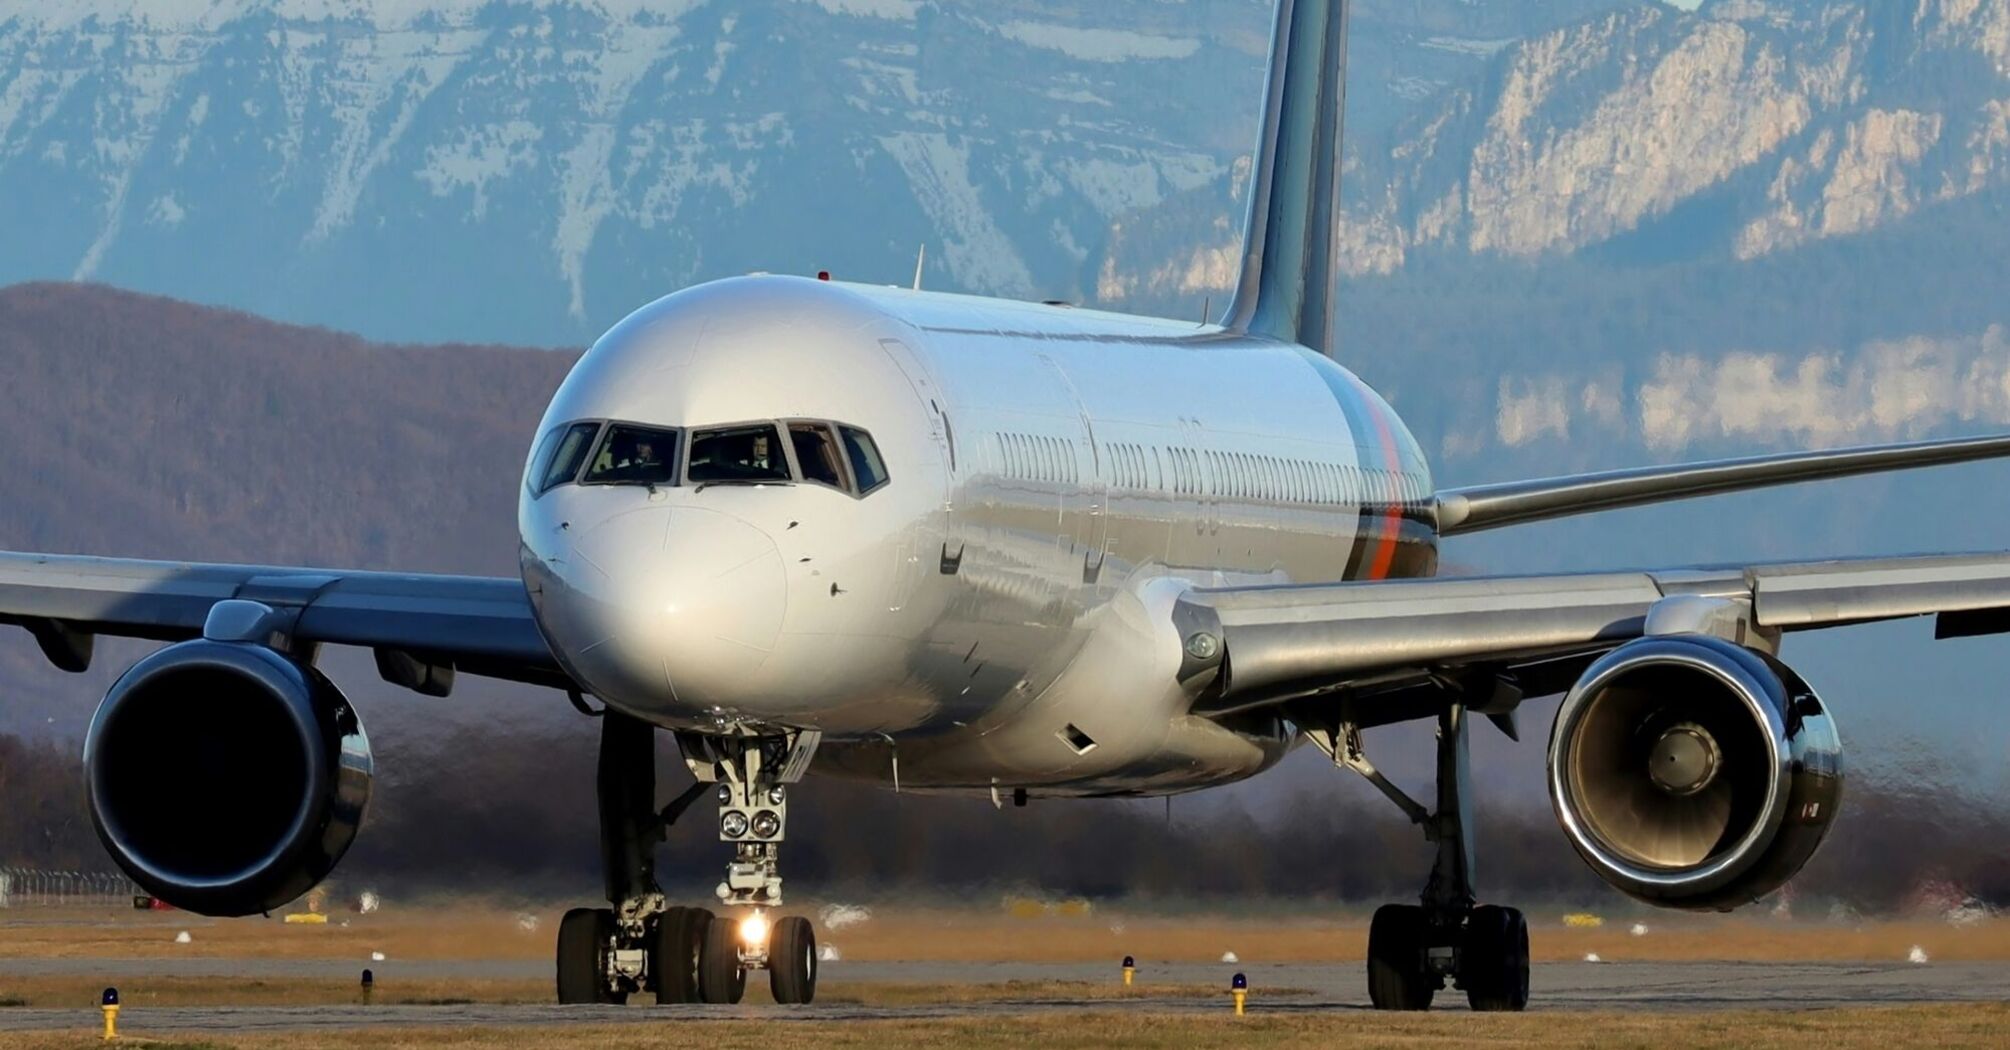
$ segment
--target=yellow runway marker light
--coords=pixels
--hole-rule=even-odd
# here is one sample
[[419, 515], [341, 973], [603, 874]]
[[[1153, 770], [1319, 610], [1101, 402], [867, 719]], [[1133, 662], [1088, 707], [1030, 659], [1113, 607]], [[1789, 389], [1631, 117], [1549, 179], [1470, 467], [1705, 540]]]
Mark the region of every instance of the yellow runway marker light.
[[1242, 973], [1237, 973], [1232, 977], [1231, 990], [1236, 1016], [1243, 1016], [1245, 1012], [1245, 1004], [1248, 991], [1247, 977]]
[[1132, 987], [1136, 966], [1134, 957], [1126, 955], [1122, 962], [1122, 974], [1124, 987]]
[[116, 1025], [116, 1018], [120, 1008], [118, 992], [115, 987], [106, 987], [101, 996], [101, 1007], [104, 1022], [103, 1039], [109, 1041], [117, 1038]]

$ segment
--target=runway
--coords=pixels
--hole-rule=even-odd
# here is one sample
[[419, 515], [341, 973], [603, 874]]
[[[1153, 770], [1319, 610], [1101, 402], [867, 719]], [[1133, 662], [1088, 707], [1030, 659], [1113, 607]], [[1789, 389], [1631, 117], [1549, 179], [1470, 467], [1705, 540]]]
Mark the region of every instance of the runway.
[[[1140, 985], [1221, 985], [1219, 997], [1094, 1000], [1030, 997], [938, 1004], [871, 1006], [845, 1001], [844, 987], [877, 983], [1002, 985], [1012, 981], [1115, 981], [1110, 968], [1079, 965], [899, 963], [833, 963], [822, 974], [828, 1001], [806, 1007], [704, 1006], [411, 1005], [394, 1003], [399, 976], [469, 974], [513, 978], [529, 972], [528, 963], [402, 965], [376, 962], [379, 1003], [337, 1006], [128, 1008], [121, 1027], [135, 1033], [247, 1033], [387, 1027], [481, 1026], [500, 1027], [625, 1023], [658, 1024], [689, 1020], [752, 1019], [784, 1022], [1001, 1017], [1073, 1012], [1190, 1013], [1225, 1010], [1228, 975], [1240, 971], [1250, 977], [1252, 1013], [1300, 1014], [1368, 1009], [1360, 965], [1175, 964], [1141, 969]], [[1532, 972], [1532, 1010], [1662, 1012], [1738, 1009], [1780, 1010], [2003, 1000], [2010, 985], [2010, 963], [1898, 964], [1624, 963], [1539, 963]], [[361, 969], [333, 963], [228, 960], [148, 960], [0, 959], [0, 980], [7, 976], [104, 974], [109, 981], [154, 975], [243, 976], [249, 967], [270, 976], [329, 976]], [[98, 1023], [95, 1008], [0, 1010], [0, 1031], [87, 1029]], [[1464, 1010], [1463, 995], [1447, 990], [1438, 1001], [1448, 1010]]]

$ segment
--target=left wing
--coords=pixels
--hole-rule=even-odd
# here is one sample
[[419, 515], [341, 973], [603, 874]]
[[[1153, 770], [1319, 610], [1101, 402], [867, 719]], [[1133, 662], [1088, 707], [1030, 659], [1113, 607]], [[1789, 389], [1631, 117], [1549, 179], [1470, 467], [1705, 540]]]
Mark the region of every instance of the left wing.
[[349, 645], [373, 649], [385, 679], [431, 695], [447, 695], [454, 671], [563, 688], [573, 687], [539, 632], [521, 579], [152, 561], [0, 552], [0, 623], [26, 627], [55, 666], [78, 673], [89, 667], [95, 635], [109, 635], [172, 641], [200, 637], [215, 605], [233, 599], [256, 601], [281, 613], [289, 637], [299, 642]]
[[1226, 714], [1344, 691], [1385, 697], [1388, 703], [1359, 711], [1364, 726], [1419, 716], [1432, 708], [1407, 704], [1421, 685], [1484, 678], [1529, 696], [1561, 692], [1592, 658], [1644, 635], [1701, 631], [1744, 643], [1795, 631], [1938, 613], [1938, 638], [2010, 632], [2010, 552], [1573, 575], [1569, 574], [1199, 589], [1183, 596], [1177, 618], [1185, 632], [1211, 631], [1221, 640], [1208, 661], [1194, 661], [1190, 644], [1187, 677], [1216, 665], [1201, 711]]

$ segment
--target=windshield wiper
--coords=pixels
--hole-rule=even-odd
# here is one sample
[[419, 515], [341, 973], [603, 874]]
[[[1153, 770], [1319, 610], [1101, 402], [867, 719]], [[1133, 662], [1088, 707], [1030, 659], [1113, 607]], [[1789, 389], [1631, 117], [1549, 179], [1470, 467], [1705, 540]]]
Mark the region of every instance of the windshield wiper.
[[717, 485], [747, 486], [780, 485], [791, 483], [788, 479], [772, 478], [722, 478], [707, 480], [699, 483], [694, 487], [694, 492], [701, 492], [706, 488]]

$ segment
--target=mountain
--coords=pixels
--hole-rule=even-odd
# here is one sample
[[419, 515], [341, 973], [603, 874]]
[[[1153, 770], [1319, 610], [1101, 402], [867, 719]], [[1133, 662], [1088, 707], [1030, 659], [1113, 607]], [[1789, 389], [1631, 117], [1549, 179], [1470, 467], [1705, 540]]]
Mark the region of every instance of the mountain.
[[[177, 559], [505, 575], [516, 572], [515, 498], [531, 432], [574, 353], [473, 346], [383, 346], [331, 331], [282, 325], [239, 313], [93, 286], [25, 285], [0, 290], [0, 376], [6, 376], [0, 443], [8, 452], [0, 477], [0, 549]], [[80, 733], [98, 696], [149, 644], [108, 640], [88, 676], [52, 672], [21, 633], [7, 628], [0, 639], [0, 729], [42, 728], [65, 737]], [[335, 659], [366, 705], [395, 694], [379, 685], [367, 654], [342, 653]], [[440, 718], [423, 707], [385, 703], [387, 717]], [[538, 693], [498, 686], [488, 691], [504, 705]], [[474, 717], [467, 709], [440, 708], [449, 717]]]
[[[1912, 437], [2010, 424], [2010, 260], [2000, 243], [2010, 212], [2010, 5], [1959, 0], [1899, 5], [1823, 0], [1716, 0], [1692, 14], [1652, 5], [1613, 9], [1509, 44], [1472, 81], [1442, 91], [1348, 169], [1344, 360], [1390, 393], [1447, 469], [1480, 477], [1671, 456]], [[1188, 315], [1224, 294], [1237, 248], [1229, 216], [1241, 190], [1232, 175], [1121, 219], [1097, 264], [1099, 297], [1121, 308]]]
[[[0, 0], [0, 280], [88, 279], [386, 338], [581, 345], [637, 305], [697, 280], [753, 270], [830, 271], [858, 279], [906, 281], [925, 243], [929, 285], [1011, 296], [1082, 299], [1093, 290], [1094, 260], [1118, 217], [1221, 180], [1252, 145], [1271, 0], [1110, 0], [1095, 5], [1047, 0], [658, 0]], [[1510, 43], [1607, 9], [1640, 9], [1643, 0], [1363, 0], [1359, 5], [1351, 122], [1365, 143], [1474, 78]]]
[[[82, 0], [62, 5], [0, 0], [0, 281], [85, 278], [388, 339], [581, 345], [638, 304], [693, 281], [762, 268], [906, 282], [924, 244], [926, 284], [1198, 318], [1221, 302], [1230, 278], [1268, 25], [1269, 0], [951, 3], [946, 0], [535, 0]], [[1473, 477], [1760, 448], [1915, 436], [2010, 423], [2002, 349], [2010, 264], [1995, 235], [2010, 215], [2010, 8], [1974, 0], [1713, 0], [1692, 13], [1644, 0], [1358, 0], [1348, 110], [1346, 361], [1390, 394], [1452, 476]]]

